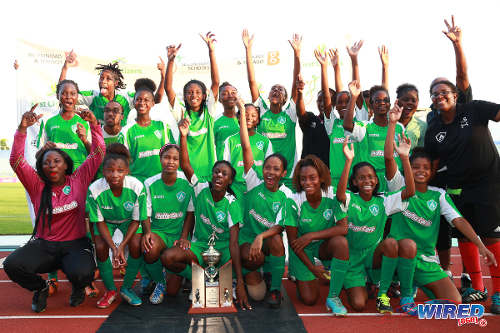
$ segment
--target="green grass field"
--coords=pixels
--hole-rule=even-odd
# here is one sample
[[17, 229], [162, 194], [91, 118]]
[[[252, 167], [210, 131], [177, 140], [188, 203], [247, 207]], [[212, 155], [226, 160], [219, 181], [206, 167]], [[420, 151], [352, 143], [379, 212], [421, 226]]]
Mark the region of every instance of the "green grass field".
[[26, 200], [25, 192], [22, 183], [0, 183], [0, 235], [7, 235], [32, 234], [32, 226]]

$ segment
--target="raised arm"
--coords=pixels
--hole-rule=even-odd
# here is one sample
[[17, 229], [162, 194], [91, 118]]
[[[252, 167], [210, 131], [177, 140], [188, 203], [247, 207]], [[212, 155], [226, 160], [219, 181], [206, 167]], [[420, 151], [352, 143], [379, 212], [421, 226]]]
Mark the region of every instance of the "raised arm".
[[167, 55], [168, 59], [166, 73], [164, 88], [171, 106], [174, 107], [175, 98], [176, 96], [175, 92], [173, 88], [173, 69], [175, 65], [175, 58], [182, 44], [177, 45], [179, 46], [171, 45], [167, 46]]
[[337, 93], [343, 90], [343, 86], [341, 78], [340, 63], [340, 56], [338, 50], [339, 49], [330, 49], [328, 53], [329, 53], [331, 63], [333, 67], [335, 75], [335, 90]]
[[76, 62], [77, 55], [75, 54], [73, 50], [71, 50], [66, 56], [65, 60], [63, 64], [58, 82], [60, 82], [66, 79], [66, 78], [68, 67]]
[[382, 85], [385, 89], [389, 90], [389, 83], [388, 72], [389, 58], [388, 49], [385, 45], [381, 45], [378, 49], [382, 65]]
[[361, 91], [360, 85], [359, 81], [353, 81], [349, 83], [349, 89], [351, 96], [348, 106], [347, 111], [344, 115], [343, 124], [344, 129], [350, 132], [352, 132], [354, 127], [354, 121], [353, 123], [354, 115], [354, 110], [356, 103], [356, 101], [360, 95]]
[[[360, 82], [360, 78], [358, 60], [358, 55], [360, 50], [363, 45], [363, 40], [360, 40], [352, 45], [351, 47], [347, 47], [347, 51], [349, 55], [351, 60], [352, 70], [352, 81], [356, 80], [356, 81]], [[362, 97], [355, 100], [358, 107], [361, 108], [362, 106]]]
[[250, 143], [248, 132], [246, 117], [246, 111], [242, 99], [238, 98], [237, 102], [237, 106], [240, 112], [240, 140], [243, 153], [244, 173], [246, 174], [252, 167], [254, 163], [254, 159], [253, 154]]
[[[330, 118], [330, 113], [332, 108], [332, 104], [328, 81], [328, 74], [327, 70], [328, 64], [328, 60], [325, 52], [323, 52], [318, 49], [314, 50], [314, 54], [321, 67], [321, 91], [322, 91], [325, 114], [326, 118]], [[297, 107], [297, 115], [299, 116], [298, 104]], [[304, 115], [305, 113], [305, 106], [304, 108]], [[303, 104], [303, 99], [302, 102]]]
[[300, 54], [301, 50], [302, 36], [298, 35], [299, 34], [294, 34], [292, 38], [289, 42], [294, 52], [294, 63], [292, 83], [292, 88], [291, 93], [292, 99], [295, 103], [297, 100], [297, 78], [300, 73]]
[[252, 47], [254, 38], [254, 34], [250, 36], [247, 29], [243, 29], [242, 36], [243, 43], [245, 47], [246, 52], [246, 56], [247, 74], [250, 91], [253, 104], [257, 100], [260, 94], [259, 91], [258, 86], [255, 79], [255, 74], [253, 61], [252, 56]]
[[160, 61], [157, 65], [157, 69], [160, 71], [161, 77], [157, 90], [155, 94], [155, 104], [159, 104], [162, 101], [165, 89], [164, 90], [165, 81], [166, 69], [164, 61], [161, 57], [159, 57]]
[[187, 146], [187, 136], [189, 132], [190, 121], [188, 118], [184, 118], [179, 122], [180, 142], [180, 149], [181, 147], [180, 156], [180, 164], [183, 171], [188, 181], [191, 182], [192, 177], [194, 173], [194, 171], [190, 162]]
[[336, 195], [337, 199], [340, 203], [345, 204], [346, 200], [346, 193], [349, 175], [350, 170], [352, 165], [352, 162], [355, 156], [353, 143], [352, 142], [349, 148], [349, 136], [346, 136], [343, 145], [343, 150], [345, 158], [345, 163], [337, 188]]
[[104, 157], [105, 152], [106, 148], [103, 137], [102, 129], [94, 114], [89, 110], [87, 109], [77, 113], [81, 118], [89, 123], [91, 134], [91, 146], [88, 157], [83, 163], [77, 170], [82, 175], [85, 177], [85, 181], [89, 184], [93, 179]]
[[402, 201], [411, 197], [415, 194], [415, 186], [412, 169], [410, 163], [409, 159], [409, 155], [411, 147], [411, 140], [404, 135], [404, 132], [399, 138], [399, 147], [394, 140], [394, 146], [402, 162], [405, 182], [406, 188], [402, 191], [401, 195]]
[[394, 158], [394, 145], [395, 129], [400, 118], [401, 117], [402, 109], [398, 104], [398, 100], [396, 100], [393, 108], [389, 112], [389, 120], [386, 138], [384, 148], [385, 172], [386, 179], [389, 181], [392, 180], [396, 173], [398, 168], [397, 164]]
[[214, 43], [216, 42], [215, 35], [209, 31], [204, 37], [201, 33], [200, 35], [207, 45], [209, 51], [209, 55], [211, 68], [211, 90], [213, 94], [215, 102], [218, 100], [219, 84], [220, 82], [219, 77], [219, 73], [215, 55], [214, 48]]
[[451, 21], [451, 26], [445, 18], [444, 22], [448, 30], [442, 32], [449, 38], [453, 45], [456, 61], [456, 80], [457, 88], [464, 92], [469, 88], [469, 80], [467, 70], [467, 65], [465, 56], [462, 45], [462, 32], [460, 27], [455, 26], [454, 17], [452, 14]]
[[300, 118], [305, 116], [306, 114], [305, 105], [303, 96], [303, 92], [305, 85], [305, 83], [300, 73], [297, 78], [296, 89], [297, 90], [296, 95], [297, 95], [296, 100], [296, 112], [298, 117]]

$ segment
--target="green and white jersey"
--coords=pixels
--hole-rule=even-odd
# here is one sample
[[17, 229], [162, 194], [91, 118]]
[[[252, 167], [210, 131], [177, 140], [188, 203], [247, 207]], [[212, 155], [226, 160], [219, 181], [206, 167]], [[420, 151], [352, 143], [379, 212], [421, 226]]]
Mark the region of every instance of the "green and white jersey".
[[195, 174], [199, 177], [200, 181], [210, 181], [213, 166], [216, 161], [214, 129], [214, 119], [216, 111], [216, 103], [211, 91], [207, 90], [206, 106], [204, 107], [202, 112], [186, 111], [183, 103], [176, 97], [173, 108], [171, 108], [172, 114], [176, 122], [180, 121], [184, 113], [184, 118], [189, 118], [191, 122], [187, 139], [187, 143], [188, 153], [190, 157], [190, 162], [194, 170]]
[[344, 211], [347, 207], [348, 225], [348, 231], [347, 238], [349, 245], [349, 249], [357, 250], [361, 250], [373, 247], [380, 242], [382, 238], [387, 217], [391, 215], [405, 210], [408, 206], [408, 202], [401, 199], [401, 191], [382, 194], [384, 195], [373, 196], [370, 201], [363, 200], [359, 194], [346, 191], [346, 204], [341, 206]]
[[214, 127], [215, 144], [216, 148], [216, 154], [217, 160], [224, 160], [224, 151], [225, 147], [224, 144], [227, 138], [235, 134], [239, 134], [239, 126], [237, 118], [230, 118], [222, 115], [217, 119], [215, 120]]
[[[100, 93], [100, 91], [94, 90], [89, 90], [87, 91], [80, 91], [78, 100], [78, 104], [82, 104], [87, 106], [94, 114], [97, 119], [103, 124], [104, 118], [104, 109], [109, 100]], [[134, 108], [134, 101], [135, 92], [127, 92], [120, 94], [116, 91], [113, 100], [117, 102], [122, 106], [123, 110], [123, 119], [120, 126], [124, 127], [127, 123], [127, 118], [130, 110]]]
[[293, 170], [298, 158], [296, 148], [296, 143], [295, 132], [297, 120], [296, 110], [296, 106], [292, 98], [288, 105], [280, 113], [276, 114], [272, 113], [262, 97], [260, 95], [256, 103], [260, 109], [260, 123], [257, 130], [271, 141], [274, 152], [282, 154], [288, 162], [287, 173], [287, 178], [291, 178]]
[[214, 203], [208, 182], [199, 182], [197, 176], [193, 175], [191, 182], [193, 186], [195, 198], [195, 225], [193, 235], [192, 242], [199, 242], [206, 244], [214, 231], [217, 237], [216, 242], [216, 247], [225, 247], [229, 246], [230, 234], [230, 228], [237, 224], [242, 223], [243, 219], [242, 214], [242, 209], [239, 201], [232, 195], [226, 192], [224, 198]]
[[[372, 121], [362, 122], [366, 126], [361, 126], [359, 122], [355, 122], [352, 134], [353, 141], [359, 142], [360, 157], [359, 161], [366, 161], [373, 165], [377, 172], [382, 172], [385, 170], [384, 151], [385, 139], [386, 139], [388, 127], [387, 126], [383, 127], [379, 126]], [[399, 123], [397, 123], [394, 140], [398, 141], [398, 135], [404, 134], [404, 127]], [[394, 155], [398, 168], [402, 169], [402, 164], [398, 154], [395, 150]]]
[[147, 214], [151, 221], [151, 228], [155, 231], [160, 231], [172, 235], [180, 236], [184, 223], [186, 212], [194, 212], [194, 203], [193, 205], [194, 192], [192, 187], [185, 177], [183, 172], [177, 170], [177, 178], [175, 183], [168, 187], [163, 181], [160, 173], [145, 180], [145, 186], [147, 198]]
[[[119, 143], [124, 144], [124, 136], [122, 132], [121, 131], [117, 134], [115, 135], [111, 135], [107, 133], [104, 129], [104, 126], [100, 126], [102, 127], [103, 136], [106, 147], [107, 146], [113, 143]], [[103, 167], [102, 162], [96, 174], [95, 178], [97, 179], [103, 177]]]
[[101, 178], [97, 180], [90, 185], [87, 201], [89, 212], [89, 218], [90, 222], [103, 222], [117, 224], [126, 223], [132, 221], [142, 221], [147, 219], [147, 201], [144, 186], [139, 180], [131, 176], [125, 176], [121, 195], [117, 197], [113, 194], [105, 178]]
[[[294, 193], [292, 197], [293, 205], [289, 211], [291, 214], [284, 220], [284, 226], [298, 227], [298, 237], [310, 232], [314, 232], [327, 229], [336, 225], [336, 222], [346, 217], [346, 213], [340, 207], [335, 197], [332, 186], [330, 186], [327, 192], [322, 191], [322, 200], [320, 204], [316, 209], [312, 208], [307, 200], [305, 192]], [[317, 243], [318, 240], [312, 241]], [[308, 247], [312, 245], [312, 243], [308, 245]]]
[[83, 124], [87, 133], [87, 140], [91, 143], [91, 135], [88, 122], [84, 120], [76, 114], [69, 120], [64, 120], [60, 113], [48, 119], [45, 124], [42, 122], [38, 144], [38, 148], [41, 148], [46, 142], [50, 141], [55, 143], [57, 148], [61, 149], [69, 155], [73, 161], [75, 170], [84, 162], [87, 157], [88, 153], [83, 143], [76, 133], [77, 127], [77, 123]]
[[424, 121], [418, 118], [414, 115], [410, 121], [407, 125], [405, 129], [405, 133], [407, 137], [411, 139], [411, 151], [416, 147], [424, 147], [425, 135], [427, 128], [427, 122]]
[[[462, 216], [445, 190], [430, 185], [424, 193], [416, 191], [415, 195], [408, 199], [409, 205], [405, 210], [392, 216], [392, 222], [389, 236], [398, 240], [408, 238], [414, 240], [417, 246], [417, 253], [426, 261], [435, 261], [435, 249], [439, 232], [440, 224], [440, 216], [443, 215], [448, 222], [453, 226], [453, 220]], [[396, 190], [405, 187], [404, 177], [398, 171], [393, 179], [387, 182], [390, 190]]]
[[[241, 145], [240, 134], [236, 133], [225, 140], [223, 159], [231, 163], [236, 170], [236, 176], [233, 182], [241, 184], [245, 186], [243, 157], [243, 153]], [[253, 166], [259, 178], [262, 179], [262, 168], [265, 158], [273, 153], [272, 145], [269, 139], [256, 131], [255, 135], [249, 136], [250, 145], [252, 150], [254, 160], [254, 164]]]
[[250, 169], [248, 173], [244, 175], [248, 191], [245, 195], [244, 208], [243, 225], [240, 225], [240, 233], [241, 237], [250, 238], [254, 238], [259, 234], [271, 228], [276, 225], [280, 225], [280, 221], [282, 221], [286, 213], [287, 206], [287, 200], [292, 197], [292, 191], [283, 184], [276, 192], [272, 192], [267, 189], [264, 183], [253, 169]]
[[129, 150], [131, 155], [131, 159], [130, 174], [142, 181], [162, 171], [159, 154], [161, 147], [167, 143], [175, 143], [172, 133], [167, 124], [161, 121], [151, 120], [151, 124], [146, 127], [139, 126], [137, 123], [128, 125], [122, 130], [125, 140], [125, 144]]

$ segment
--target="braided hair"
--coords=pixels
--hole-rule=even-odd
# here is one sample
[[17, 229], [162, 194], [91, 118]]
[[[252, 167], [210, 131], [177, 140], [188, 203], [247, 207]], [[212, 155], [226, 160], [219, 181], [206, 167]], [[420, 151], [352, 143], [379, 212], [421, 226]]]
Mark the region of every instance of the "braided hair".
[[124, 77], [122, 72], [117, 61], [113, 63], [105, 64], [98, 64], [95, 68], [95, 70], [99, 71], [99, 75], [100, 75], [105, 71], [109, 71], [113, 73], [116, 81], [118, 82], [116, 86], [116, 89], [123, 89], [127, 86], [126, 85], [123, 81]]

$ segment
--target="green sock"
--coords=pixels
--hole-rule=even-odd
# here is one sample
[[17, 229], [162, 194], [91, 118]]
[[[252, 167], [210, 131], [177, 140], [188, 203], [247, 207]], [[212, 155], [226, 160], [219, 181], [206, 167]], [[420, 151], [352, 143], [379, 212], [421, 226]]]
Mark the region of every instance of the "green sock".
[[123, 285], [122, 287], [127, 289], [132, 287], [132, 286], [137, 275], [143, 263], [143, 259], [142, 256], [136, 259], [129, 255], [127, 262], [126, 273], [124, 277]]
[[331, 270], [331, 274], [330, 285], [329, 289], [328, 298], [333, 298], [331, 297], [339, 296], [344, 283], [345, 275], [349, 267], [349, 262], [345, 260], [341, 260], [333, 257], [330, 264]]
[[270, 290], [276, 290], [280, 291], [281, 290], [282, 278], [284, 273], [285, 267], [285, 256], [276, 256], [270, 255], [268, 256], [269, 260], [269, 266], [271, 274], [271, 283]]
[[97, 265], [99, 269], [100, 275], [106, 288], [111, 291], [115, 291], [117, 290], [116, 286], [114, 282], [112, 265], [109, 256], [106, 261], [102, 262], [98, 260], [97, 261]]
[[160, 261], [161, 260], [158, 260], [151, 264], [146, 264], [144, 265], [146, 269], [150, 275], [153, 281], [158, 282], [156, 283], [161, 283], [165, 284], [165, 278], [163, 274], [163, 267]]
[[49, 281], [50, 279], [54, 279], [58, 280], [58, 275], [57, 271], [52, 271], [54, 272], [50, 272], [49, 271], [48, 276]]
[[404, 258], [400, 258], [399, 263], [397, 268], [398, 272], [398, 275], [400, 279], [400, 285], [401, 297], [411, 297], [413, 292], [413, 279], [415, 271], [416, 263], [416, 258], [410, 259]]
[[152, 279], [151, 275], [146, 264], [143, 265], [142, 264], [139, 270], [139, 271], [141, 275], [141, 279], [153, 280]]
[[386, 294], [393, 280], [394, 274], [398, 265], [398, 261], [399, 257], [393, 258], [387, 257], [383, 255], [382, 258], [380, 284], [378, 295], [379, 297], [383, 294]]

